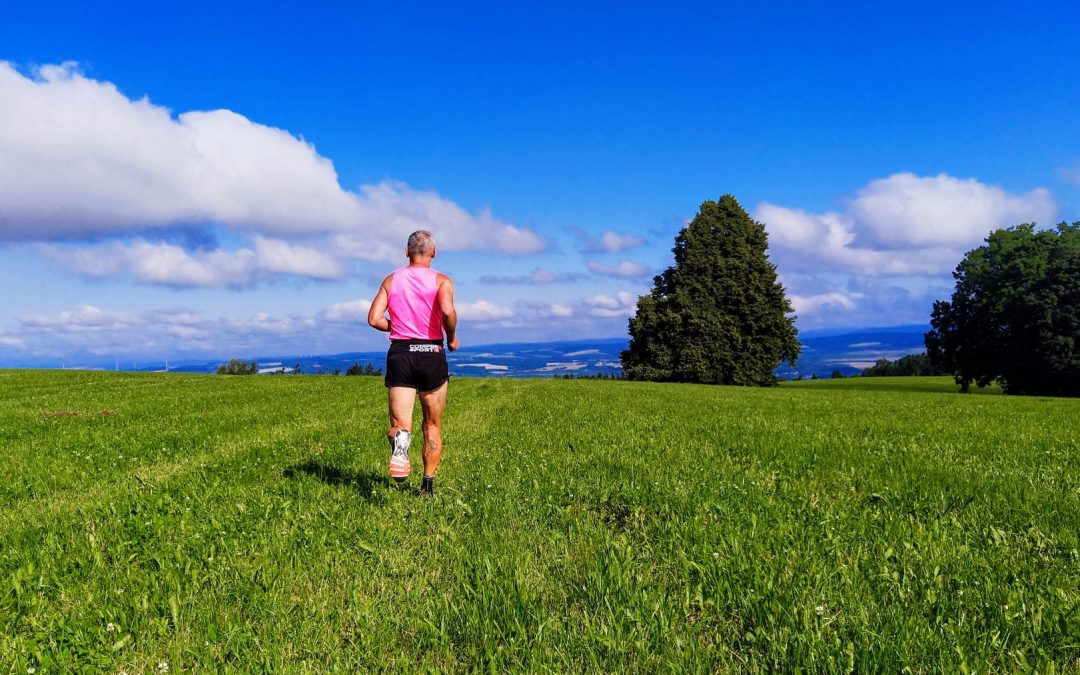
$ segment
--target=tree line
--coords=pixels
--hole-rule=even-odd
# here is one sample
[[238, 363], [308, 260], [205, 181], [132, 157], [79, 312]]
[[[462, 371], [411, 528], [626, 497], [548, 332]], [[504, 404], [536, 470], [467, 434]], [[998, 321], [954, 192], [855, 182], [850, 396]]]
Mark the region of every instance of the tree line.
[[[702, 203], [695, 217], [675, 237], [673, 265], [654, 278], [652, 290], [639, 298], [629, 322], [630, 345], [621, 355], [624, 378], [634, 380], [764, 386], [776, 384], [775, 371], [783, 361], [795, 366], [800, 351], [793, 309], [767, 255], [767, 235], [763, 224], [753, 221], [732, 195]], [[956, 287], [950, 300], [935, 301], [925, 342], [928, 352], [891, 362], [883, 359], [865, 371], [864, 375], [951, 374], [962, 391], [997, 383], [1009, 394], [1080, 396], [1080, 223], [1062, 223], [1052, 230], [1036, 231], [1033, 222], [992, 231], [983, 245], [967, 253], [953, 272]]]
[[[343, 372], [341, 368], [327, 369], [319, 369], [312, 373], [317, 375], [352, 376], [383, 376], [382, 370], [369, 363], [362, 365], [355, 362]], [[254, 361], [249, 362], [236, 358], [232, 358], [226, 363], [217, 367], [216, 374], [223, 375], [255, 375], [259, 373], [258, 363]], [[265, 374], [288, 374], [297, 375], [304, 374], [300, 363], [296, 363], [294, 367], [290, 369], [281, 368], [269, 371]]]

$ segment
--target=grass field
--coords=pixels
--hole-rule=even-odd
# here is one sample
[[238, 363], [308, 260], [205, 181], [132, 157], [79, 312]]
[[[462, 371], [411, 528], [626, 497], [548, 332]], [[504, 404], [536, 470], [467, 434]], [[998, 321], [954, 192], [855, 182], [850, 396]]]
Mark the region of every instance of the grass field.
[[386, 480], [385, 393], [379, 378], [197, 376], [0, 370], [0, 672], [326, 671], [330, 670], [653, 671], [1078, 671], [1080, 660], [1080, 401], [956, 393], [948, 378], [815, 381], [765, 390], [592, 381], [460, 379], [452, 383], [444, 459], [434, 500], [416, 497], [417, 477], [403, 490]]

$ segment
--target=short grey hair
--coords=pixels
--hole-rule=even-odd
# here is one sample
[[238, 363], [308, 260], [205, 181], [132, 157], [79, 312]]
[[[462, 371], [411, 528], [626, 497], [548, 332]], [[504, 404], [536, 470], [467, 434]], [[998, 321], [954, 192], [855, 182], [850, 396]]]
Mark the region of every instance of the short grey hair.
[[434, 250], [435, 244], [433, 235], [429, 231], [423, 230], [412, 232], [408, 239], [407, 248], [409, 256], [418, 255], [425, 255], [429, 254]]

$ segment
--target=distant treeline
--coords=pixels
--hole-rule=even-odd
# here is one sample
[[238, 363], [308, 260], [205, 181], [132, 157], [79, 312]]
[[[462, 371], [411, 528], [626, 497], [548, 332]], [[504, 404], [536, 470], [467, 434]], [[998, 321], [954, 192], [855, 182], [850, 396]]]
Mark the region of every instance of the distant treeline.
[[626, 379], [620, 370], [619, 372], [606, 373], [602, 372], [591, 374], [575, 374], [571, 373], [563, 374], [554, 373], [553, 379], [573, 380], [574, 379], [599, 380], [621, 380]]
[[880, 359], [872, 366], [862, 371], [861, 376], [866, 377], [919, 376], [944, 375], [949, 373], [932, 365], [926, 352], [907, 355], [895, 361], [891, 361], [887, 359]]
[[[327, 369], [321, 368], [312, 373], [317, 375], [352, 376], [382, 376], [382, 371], [369, 363], [362, 366], [358, 363], [354, 363], [343, 373], [341, 368]], [[258, 363], [255, 361], [247, 362], [233, 357], [227, 364], [220, 365], [216, 372], [221, 375], [254, 375], [259, 373]], [[265, 374], [288, 374], [297, 375], [304, 374], [300, 362], [291, 368], [279, 367], [265, 370]]]

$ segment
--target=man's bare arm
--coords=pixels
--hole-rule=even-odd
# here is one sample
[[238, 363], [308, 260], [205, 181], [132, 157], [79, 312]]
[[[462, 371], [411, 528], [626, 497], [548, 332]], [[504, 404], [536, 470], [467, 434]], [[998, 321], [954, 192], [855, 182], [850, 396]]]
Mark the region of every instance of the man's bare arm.
[[453, 296], [454, 288], [450, 277], [440, 274], [437, 295], [437, 301], [447, 339], [447, 345], [450, 351], [457, 351], [459, 344], [456, 336], [457, 316]]
[[388, 276], [381, 285], [369, 308], [368, 321], [369, 325], [377, 330], [385, 332], [389, 332], [391, 328], [389, 319], [385, 316], [388, 305], [388, 290], [393, 276]]

